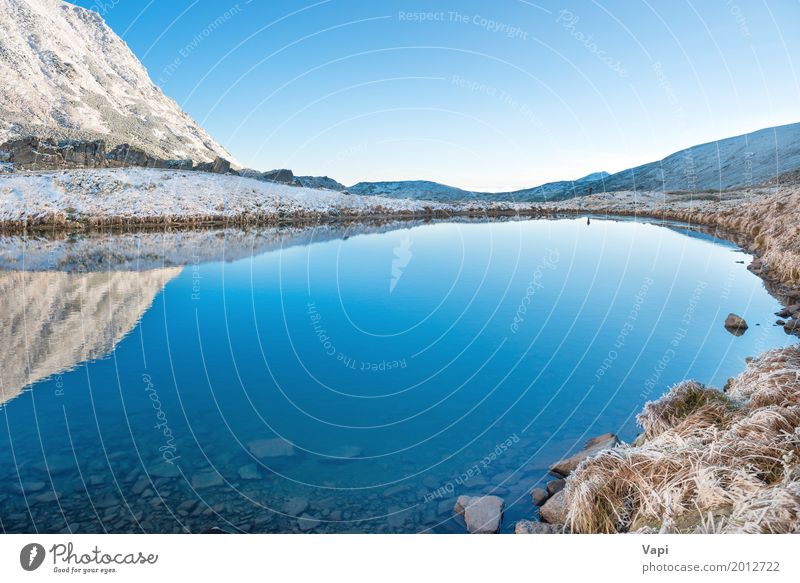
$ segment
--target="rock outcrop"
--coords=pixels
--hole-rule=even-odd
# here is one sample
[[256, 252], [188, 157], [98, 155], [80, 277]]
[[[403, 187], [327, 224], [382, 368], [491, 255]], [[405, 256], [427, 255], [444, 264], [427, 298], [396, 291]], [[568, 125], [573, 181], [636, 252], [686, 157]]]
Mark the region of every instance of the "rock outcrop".
[[303, 186], [295, 177], [291, 169], [279, 169], [262, 172], [251, 169], [244, 169], [239, 172], [240, 176], [257, 179], [265, 182], [269, 182], [286, 184], [299, 186]]
[[223, 174], [237, 172], [231, 168], [231, 161], [218, 157], [212, 162], [202, 163], [195, 167], [192, 159], [164, 159], [156, 157], [139, 148], [126, 143], [118, 145], [109, 151], [104, 140], [83, 141], [79, 140], [55, 140], [36, 137], [27, 137], [6, 142], [0, 145], [0, 162], [11, 165], [14, 170], [59, 170], [70, 169], [136, 167], [157, 168], [180, 170], [196, 170]]
[[56, 141], [35, 137], [20, 138], [0, 144], [0, 155], [3, 161], [13, 165], [16, 170], [25, 169], [38, 170], [72, 168], [91, 168], [104, 167], [108, 166], [105, 141], [99, 140], [88, 141], [70, 140]]

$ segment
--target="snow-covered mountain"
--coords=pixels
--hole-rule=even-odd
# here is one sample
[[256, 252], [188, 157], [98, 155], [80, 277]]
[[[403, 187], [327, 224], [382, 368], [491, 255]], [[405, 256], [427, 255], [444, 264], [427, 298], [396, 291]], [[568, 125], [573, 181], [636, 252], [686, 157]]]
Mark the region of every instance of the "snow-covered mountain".
[[514, 201], [549, 200], [582, 194], [587, 184], [609, 176], [608, 172], [596, 172], [574, 181], [563, 181], [548, 183], [531, 188], [510, 192], [493, 193], [465, 190], [435, 182], [422, 180], [414, 181], [361, 182], [346, 189], [353, 194], [387, 196], [395, 198], [407, 198], [440, 201], [479, 200], [491, 200]]
[[160, 159], [192, 158], [196, 161], [208, 161], [220, 156], [232, 161], [230, 154], [152, 82], [146, 70], [129, 48], [105, 23], [99, 14], [60, 0], [0, 0], [0, 142], [29, 135], [62, 139], [104, 139], [110, 147], [126, 142]]
[[800, 122], [760, 130], [746, 134], [690, 147], [672, 154], [661, 160], [622, 171], [594, 183], [595, 191], [647, 190], [656, 191], [687, 191], [691, 192], [710, 191], [761, 184], [789, 171], [800, 169]]
[[461, 200], [477, 198], [483, 194], [468, 191], [431, 181], [418, 180], [414, 181], [361, 182], [346, 189], [353, 194], [387, 196], [395, 198], [411, 198], [429, 200]]
[[344, 185], [333, 179], [327, 176], [297, 176], [296, 179], [303, 187], [319, 189], [342, 191], [346, 189]]
[[623, 191], [704, 192], [763, 184], [789, 172], [800, 170], [800, 123], [774, 127], [691, 147], [672, 154], [661, 160], [611, 174], [604, 172], [597, 172], [576, 180], [553, 182], [531, 188], [510, 192], [493, 193], [471, 192], [429, 181], [363, 182], [347, 189], [359, 194], [434, 200], [488, 200], [530, 202], [562, 199], [594, 193]]

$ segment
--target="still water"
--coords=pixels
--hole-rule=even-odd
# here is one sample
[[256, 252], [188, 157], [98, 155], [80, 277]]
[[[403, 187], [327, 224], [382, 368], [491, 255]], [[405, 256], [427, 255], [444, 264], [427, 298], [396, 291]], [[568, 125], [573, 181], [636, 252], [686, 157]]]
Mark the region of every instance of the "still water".
[[[686, 377], [719, 387], [743, 369], [745, 357], [793, 342], [774, 322], [779, 304], [745, 267], [750, 258], [731, 244], [675, 226], [583, 219], [416, 224], [262, 231], [124, 235], [57, 239], [8, 237], [0, 239], [0, 367], [0, 529], [7, 532], [202, 532], [214, 527], [233, 532], [464, 532], [463, 522], [451, 512], [458, 494], [494, 493], [506, 501], [503, 531], [513, 531], [514, 521], [537, 516], [528, 492], [548, 481], [547, 465], [579, 448], [589, 437], [612, 430], [628, 442], [638, 434], [635, 419], [643, 404]], [[737, 338], [722, 327], [729, 311], [744, 316], [751, 328]]]

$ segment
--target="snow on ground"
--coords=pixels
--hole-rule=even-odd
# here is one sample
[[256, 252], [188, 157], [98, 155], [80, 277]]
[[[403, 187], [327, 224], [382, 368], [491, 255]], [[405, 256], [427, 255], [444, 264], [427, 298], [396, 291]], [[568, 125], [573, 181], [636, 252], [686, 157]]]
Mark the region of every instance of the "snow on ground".
[[[327, 190], [321, 190], [270, 183], [248, 178], [199, 172], [136, 168], [98, 169], [51, 172], [18, 173], [0, 177], [0, 223], [39, 223], [62, 222], [66, 219], [93, 223], [114, 222], [151, 222], [166, 221], [187, 222], [205, 220], [231, 220], [264, 217], [305, 217], [319, 215], [359, 215], [456, 210], [461, 206], [413, 200], [353, 195]], [[512, 208], [511, 205], [497, 205], [493, 208]]]

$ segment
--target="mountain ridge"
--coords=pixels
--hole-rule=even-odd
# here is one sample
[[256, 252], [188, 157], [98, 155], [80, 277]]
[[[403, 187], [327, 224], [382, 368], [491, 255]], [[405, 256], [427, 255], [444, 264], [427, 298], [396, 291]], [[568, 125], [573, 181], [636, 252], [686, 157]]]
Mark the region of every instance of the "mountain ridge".
[[105, 140], [111, 147], [127, 143], [159, 158], [190, 158], [199, 162], [212, 161], [217, 156], [232, 160], [232, 156], [172, 100], [155, 85], [144, 67], [126, 44], [104, 21], [98, 13], [60, 0], [0, 0], [0, 77], [0, 142], [31, 136], [61, 140]]
[[469, 191], [431, 181], [418, 180], [408, 181], [359, 182], [347, 190], [358, 194], [418, 198], [432, 197], [432, 200], [463, 200], [467, 199], [530, 202], [565, 199], [592, 193], [616, 192], [628, 190], [657, 191], [703, 192], [743, 187], [765, 183], [783, 174], [800, 169], [800, 122], [764, 128], [751, 132], [683, 148], [659, 160], [623, 170], [616, 173], [596, 172], [575, 180], [556, 181], [529, 188], [497, 193]]

